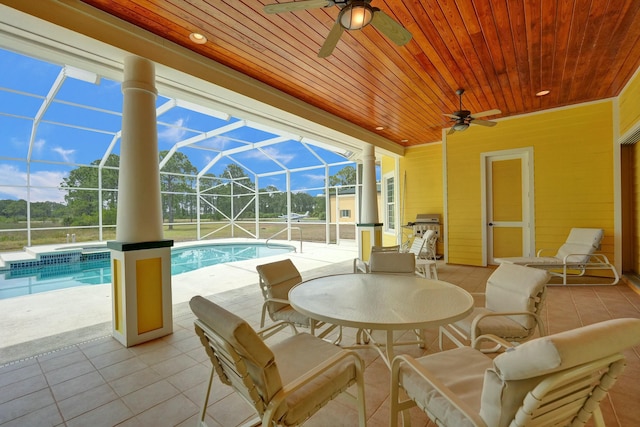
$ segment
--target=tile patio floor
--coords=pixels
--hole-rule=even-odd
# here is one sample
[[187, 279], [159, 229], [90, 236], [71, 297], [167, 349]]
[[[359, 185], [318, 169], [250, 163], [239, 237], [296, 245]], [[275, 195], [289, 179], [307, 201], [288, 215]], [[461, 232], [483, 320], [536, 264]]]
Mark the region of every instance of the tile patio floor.
[[[0, 366], [0, 426], [70, 426], [196, 426], [199, 410], [211, 365], [193, 330], [193, 317], [183, 301], [174, 308], [174, 334], [126, 349], [110, 336], [99, 337], [15, 362]], [[611, 287], [550, 287], [544, 317], [550, 333], [617, 317], [640, 317], [640, 296], [624, 283]], [[640, 347], [627, 352], [628, 367], [602, 406], [607, 427], [640, 425]], [[359, 350], [367, 363], [365, 375], [368, 425], [374, 427], [388, 425], [388, 369], [374, 350]], [[214, 381], [207, 421], [209, 427], [236, 426], [252, 415], [251, 410], [231, 389]], [[212, 294], [202, 294], [258, 326], [262, 301], [255, 274], [252, 284]], [[439, 278], [456, 284], [472, 292], [480, 292], [493, 269], [449, 265], [439, 265]], [[346, 400], [337, 399], [322, 409], [308, 421], [307, 426], [357, 426], [355, 410]], [[332, 272], [351, 272], [352, 264], [348, 259], [331, 265], [303, 271], [305, 278]], [[424, 351], [415, 346], [398, 347], [397, 351], [417, 356], [438, 351], [436, 330], [430, 333], [431, 342]], [[431, 426], [426, 416], [414, 408], [412, 418], [413, 426]], [[348, 330], [343, 343], [355, 342], [355, 332]], [[294, 258], [295, 264], [306, 265], [303, 260]]]

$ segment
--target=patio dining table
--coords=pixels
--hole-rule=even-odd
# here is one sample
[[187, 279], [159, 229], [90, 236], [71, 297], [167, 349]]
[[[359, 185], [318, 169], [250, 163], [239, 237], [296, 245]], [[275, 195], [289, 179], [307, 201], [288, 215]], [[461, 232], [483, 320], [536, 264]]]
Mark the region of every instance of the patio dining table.
[[[341, 274], [319, 277], [301, 282], [289, 291], [289, 301], [293, 308], [312, 319], [365, 331], [369, 339], [367, 345], [376, 348], [389, 367], [394, 355], [394, 346], [415, 343], [424, 344], [423, 329], [435, 327], [462, 319], [472, 311], [474, 304], [473, 297], [465, 290], [449, 282], [418, 277], [388, 274]], [[394, 331], [421, 330], [420, 339], [409, 342], [394, 342]], [[376, 342], [369, 330], [386, 331], [386, 338], [382, 344]]]

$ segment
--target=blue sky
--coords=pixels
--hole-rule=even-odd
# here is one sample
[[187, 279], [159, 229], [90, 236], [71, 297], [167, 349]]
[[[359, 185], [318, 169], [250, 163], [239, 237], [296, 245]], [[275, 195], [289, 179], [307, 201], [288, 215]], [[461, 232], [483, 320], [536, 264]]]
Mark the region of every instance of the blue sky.
[[[29, 147], [32, 138], [31, 169], [32, 201], [62, 201], [65, 193], [55, 188], [71, 170], [101, 158], [121, 128], [122, 95], [119, 83], [103, 78], [94, 84], [67, 75], [35, 129], [34, 120], [64, 66], [45, 62], [0, 49], [0, 144], [0, 199], [26, 199], [27, 159]], [[235, 117], [227, 121], [177, 105], [158, 117], [158, 150], [168, 150], [176, 143], [222, 127], [232, 125], [241, 119]], [[277, 162], [291, 169], [321, 164], [317, 158], [296, 141], [288, 141], [264, 148], [263, 152], [252, 150], [232, 156], [236, 161], [260, 174], [282, 169]], [[223, 149], [229, 149], [274, 138], [274, 133], [244, 126], [199, 142], [193, 146], [180, 149], [200, 172]], [[292, 191], [304, 191], [320, 188], [324, 185], [324, 168], [292, 173]], [[272, 184], [284, 191], [284, 175], [259, 178], [260, 189]], [[343, 157], [316, 146], [315, 151], [329, 163], [345, 161]], [[219, 175], [232, 160], [224, 158], [208, 172]], [[171, 100], [159, 94], [156, 106], [161, 106]], [[119, 140], [113, 148], [113, 154], [119, 154], [120, 145]], [[330, 174], [334, 174], [345, 165], [330, 168]]]

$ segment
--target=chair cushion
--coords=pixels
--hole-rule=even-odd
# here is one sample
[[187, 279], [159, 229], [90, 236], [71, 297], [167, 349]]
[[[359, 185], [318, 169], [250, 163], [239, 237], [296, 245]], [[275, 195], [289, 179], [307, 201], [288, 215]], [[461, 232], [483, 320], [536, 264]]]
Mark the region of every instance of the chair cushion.
[[[477, 326], [476, 336], [487, 334], [493, 334], [508, 340], [522, 339], [527, 338], [530, 334], [529, 330], [525, 329], [522, 325], [508, 316], [490, 316], [482, 319]], [[494, 312], [483, 307], [476, 307], [469, 316], [463, 319], [454, 323], [455, 326], [464, 332], [466, 336], [471, 337], [471, 328], [473, 320], [479, 315], [487, 313], [492, 313]]]
[[[600, 244], [604, 233], [602, 229], [586, 228], [572, 228], [566, 241], [559, 249], [556, 255], [557, 258], [563, 260], [565, 256], [572, 254], [592, 254]], [[589, 257], [585, 255], [575, 255], [567, 258], [567, 262], [581, 263], [587, 261]]]
[[512, 348], [494, 359], [492, 368], [486, 371], [482, 394], [482, 407], [480, 413], [487, 425], [499, 427], [509, 426], [528, 392], [536, 386], [549, 375], [555, 372], [570, 368], [617, 353], [640, 342], [640, 319], [616, 319], [532, 340]]
[[557, 264], [561, 266], [563, 264], [563, 260], [559, 258], [553, 257], [509, 257], [507, 258], [496, 258], [495, 261], [499, 263], [504, 263], [526, 265], [534, 265], [538, 264], [551, 265]]
[[[286, 398], [286, 406], [289, 410], [280, 421], [284, 425], [298, 425], [325, 403], [333, 396], [346, 389], [356, 381], [356, 365], [354, 357], [348, 357]], [[284, 386], [305, 374], [329, 358], [344, 351], [339, 347], [305, 333], [299, 333], [272, 346]]]
[[640, 343], [640, 319], [632, 318], [622, 318], [602, 322], [587, 326], [532, 340], [515, 347], [495, 358], [494, 367], [503, 380], [519, 380], [548, 374], [612, 355]]
[[[521, 265], [504, 263], [500, 265], [488, 279], [485, 292], [486, 296], [485, 305], [486, 309], [496, 312], [507, 312], [520, 311], [535, 312], [536, 298], [543, 290], [550, 278], [550, 274], [545, 270], [522, 266]], [[530, 316], [510, 316], [511, 319], [529, 331], [535, 327], [535, 320]]]
[[415, 274], [415, 256], [410, 253], [395, 253], [391, 252], [387, 253], [383, 252], [373, 252], [370, 257], [369, 266], [371, 272], [388, 273], [396, 273]]
[[[492, 360], [483, 353], [468, 347], [462, 347], [433, 354], [417, 359], [418, 363], [423, 366], [475, 412], [479, 412], [481, 404], [481, 392], [485, 371], [492, 367]], [[450, 403], [447, 399], [442, 397], [412, 369], [408, 368], [405, 364], [400, 366], [399, 380], [401, 385], [406, 391], [408, 395], [421, 408], [429, 408], [429, 412], [440, 421], [439, 425], [456, 426], [467, 426], [471, 425]]]
[[308, 327], [310, 323], [310, 319], [306, 316], [302, 314], [294, 309], [289, 305], [288, 305], [274, 312], [271, 316], [273, 320], [281, 320], [291, 322], [297, 325]]

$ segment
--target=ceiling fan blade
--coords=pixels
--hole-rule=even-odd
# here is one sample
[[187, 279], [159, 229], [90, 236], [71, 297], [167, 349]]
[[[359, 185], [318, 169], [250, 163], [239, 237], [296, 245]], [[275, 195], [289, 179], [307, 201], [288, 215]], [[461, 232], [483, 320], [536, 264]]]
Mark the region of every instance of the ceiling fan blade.
[[323, 58], [330, 56], [338, 42], [344, 30], [342, 26], [337, 22], [336, 22], [330, 31], [318, 54], [318, 57]]
[[374, 14], [371, 23], [374, 27], [392, 41], [399, 46], [401, 46], [409, 42], [412, 37], [411, 33], [385, 13], [379, 9], [374, 8]]
[[330, 0], [302, 0], [291, 2], [281, 3], [265, 5], [263, 9], [265, 13], [274, 14], [309, 9], [329, 7], [335, 5], [334, 1]]
[[461, 117], [453, 114], [443, 114], [443, 116], [449, 117], [453, 119], [461, 119]]
[[484, 117], [488, 116], [497, 115], [501, 114], [501, 111], [497, 109], [491, 109], [493, 110], [489, 110], [482, 112], [471, 114], [470, 117], [475, 119], [476, 118]]
[[473, 124], [475, 124], [483, 126], [492, 127], [498, 124], [496, 123], [498, 122], [484, 120], [474, 119], [470, 122]]

